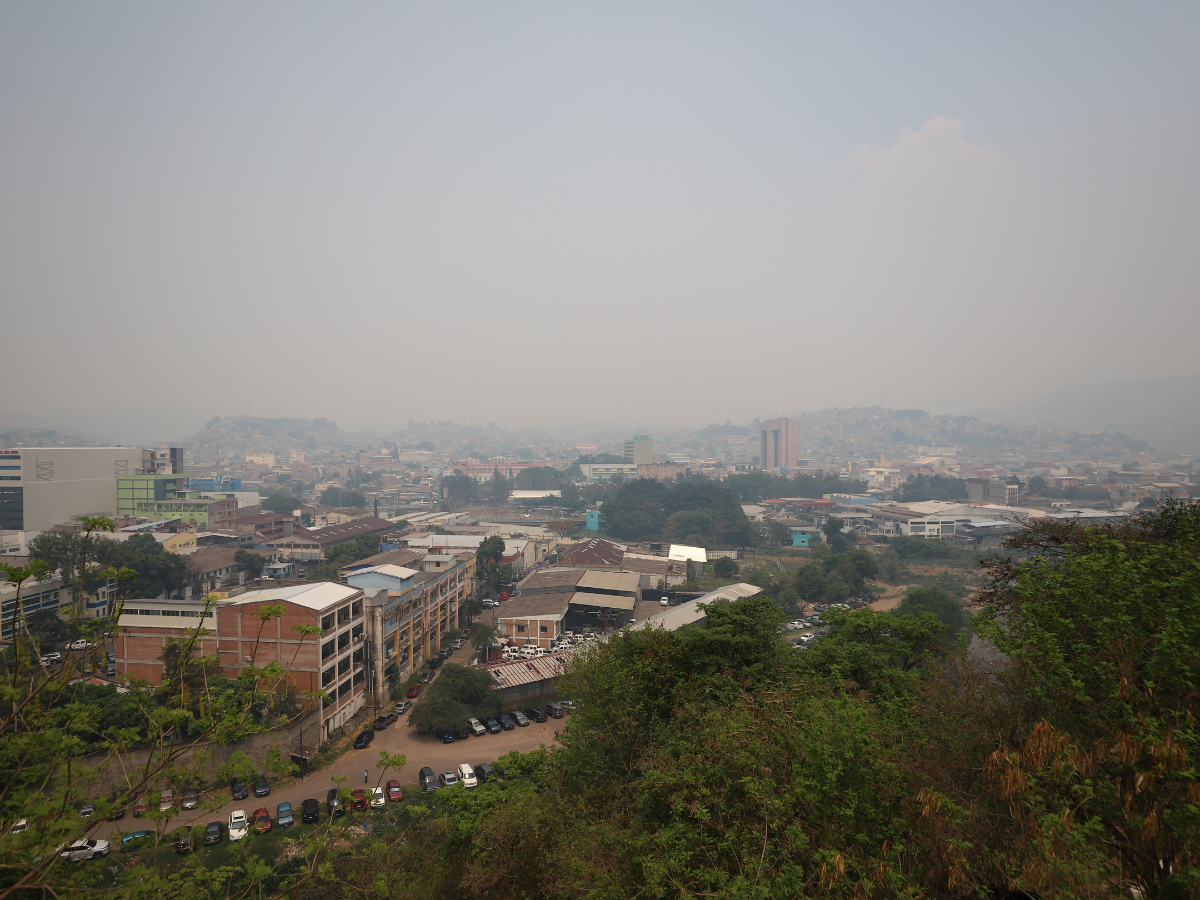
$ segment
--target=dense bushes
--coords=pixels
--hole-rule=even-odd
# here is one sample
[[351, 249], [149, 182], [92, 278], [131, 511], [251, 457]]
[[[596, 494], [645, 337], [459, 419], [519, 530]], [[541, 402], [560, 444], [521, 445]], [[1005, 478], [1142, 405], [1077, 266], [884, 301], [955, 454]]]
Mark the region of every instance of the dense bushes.
[[708, 546], [744, 547], [756, 544], [758, 537], [733, 495], [721, 485], [689, 482], [671, 486], [649, 479], [637, 479], [622, 486], [603, 506], [607, 532], [620, 539], [633, 541], [664, 540]]

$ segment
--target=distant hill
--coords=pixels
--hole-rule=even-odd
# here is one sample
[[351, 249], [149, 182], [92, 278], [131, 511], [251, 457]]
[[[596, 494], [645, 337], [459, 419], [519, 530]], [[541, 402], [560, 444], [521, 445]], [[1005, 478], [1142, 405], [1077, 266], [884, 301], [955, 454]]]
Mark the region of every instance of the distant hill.
[[990, 421], [1053, 427], [1084, 432], [1123, 432], [1150, 443], [1157, 450], [1172, 453], [1200, 454], [1200, 374], [1182, 377], [1106, 382], [1079, 383], [1066, 386], [1030, 403], [985, 410], [975, 413], [979, 418]]

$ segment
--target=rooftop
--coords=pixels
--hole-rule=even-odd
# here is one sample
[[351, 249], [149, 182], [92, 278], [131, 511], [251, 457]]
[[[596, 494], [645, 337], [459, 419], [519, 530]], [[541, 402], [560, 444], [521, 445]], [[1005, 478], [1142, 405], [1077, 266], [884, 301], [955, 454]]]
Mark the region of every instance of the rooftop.
[[358, 589], [334, 582], [319, 582], [309, 585], [298, 585], [248, 592], [237, 597], [234, 604], [239, 605], [262, 602], [285, 601], [319, 611], [335, 605], [361, 593]]

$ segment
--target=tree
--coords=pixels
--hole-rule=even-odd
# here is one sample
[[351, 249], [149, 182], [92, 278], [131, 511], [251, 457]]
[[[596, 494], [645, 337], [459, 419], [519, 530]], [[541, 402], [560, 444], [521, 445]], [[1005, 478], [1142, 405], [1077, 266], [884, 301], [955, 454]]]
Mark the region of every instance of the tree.
[[245, 572], [252, 580], [260, 577], [265, 567], [265, 560], [261, 554], [243, 549], [239, 549], [235, 552], [234, 561], [234, 570], [240, 572]]
[[497, 629], [493, 626], [484, 622], [480, 622], [475, 624], [471, 634], [471, 641], [473, 646], [479, 650], [485, 651], [495, 642], [498, 635]]
[[491, 483], [491, 500], [498, 505], [502, 505], [507, 502], [510, 492], [510, 486], [506, 477], [502, 475], [498, 467], [494, 467]]
[[320, 501], [324, 505], [336, 508], [365, 508], [367, 504], [365, 497], [361, 493], [345, 490], [335, 486], [331, 486], [322, 493]]
[[727, 557], [720, 557], [712, 564], [712, 571], [714, 575], [720, 578], [731, 578], [737, 576], [739, 572], [739, 568], [738, 563], [734, 559]]
[[276, 513], [282, 515], [291, 515], [298, 507], [298, 502], [295, 498], [283, 493], [273, 493], [260, 502], [261, 507], [264, 511]]
[[959, 499], [966, 499], [968, 496], [965, 479], [936, 475], [922, 474], [911, 475], [899, 487], [896, 498], [902, 502], [945, 501]]
[[453, 503], [469, 503], [476, 500], [478, 486], [474, 479], [464, 474], [453, 474], [442, 477], [441, 484], [448, 500]]
[[426, 440], [418, 443], [416, 449], [423, 451], [431, 452], [436, 449], [435, 444], [432, 442]]
[[970, 628], [971, 616], [961, 604], [940, 587], [932, 586], [909, 588], [899, 606], [895, 608], [894, 613], [901, 616], [919, 615], [923, 613], [932, 613], [942, 622], [946, 635], [950, 637], [967, 632]]
[[40, 648], [44, 651], [56, 647], [66, 639], [70, 633], [70, 628], [67, 622], [59, 616], [58, 609], [42, 609], [25, 616], [25, 626], [29, 635], [36, 640]]

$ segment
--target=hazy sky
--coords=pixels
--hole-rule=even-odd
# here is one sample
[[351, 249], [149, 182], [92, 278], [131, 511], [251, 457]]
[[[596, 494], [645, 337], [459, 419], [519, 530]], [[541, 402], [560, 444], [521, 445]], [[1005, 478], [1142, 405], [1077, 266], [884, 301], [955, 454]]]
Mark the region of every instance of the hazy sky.
[[333, 417], [346, 427], [396, 427], [412, 419], [492, 420], [507, 426], [592, 422], [695, 425], [869, 402], [963, 413], [1073, 382], [1196, 373], [1200, 304], [1200, 4], [622, 4], [8, 3], [0, 5], [0, 274], [5, 413], [82, 407], [173, 408], [202, 420], [222, 412]]

